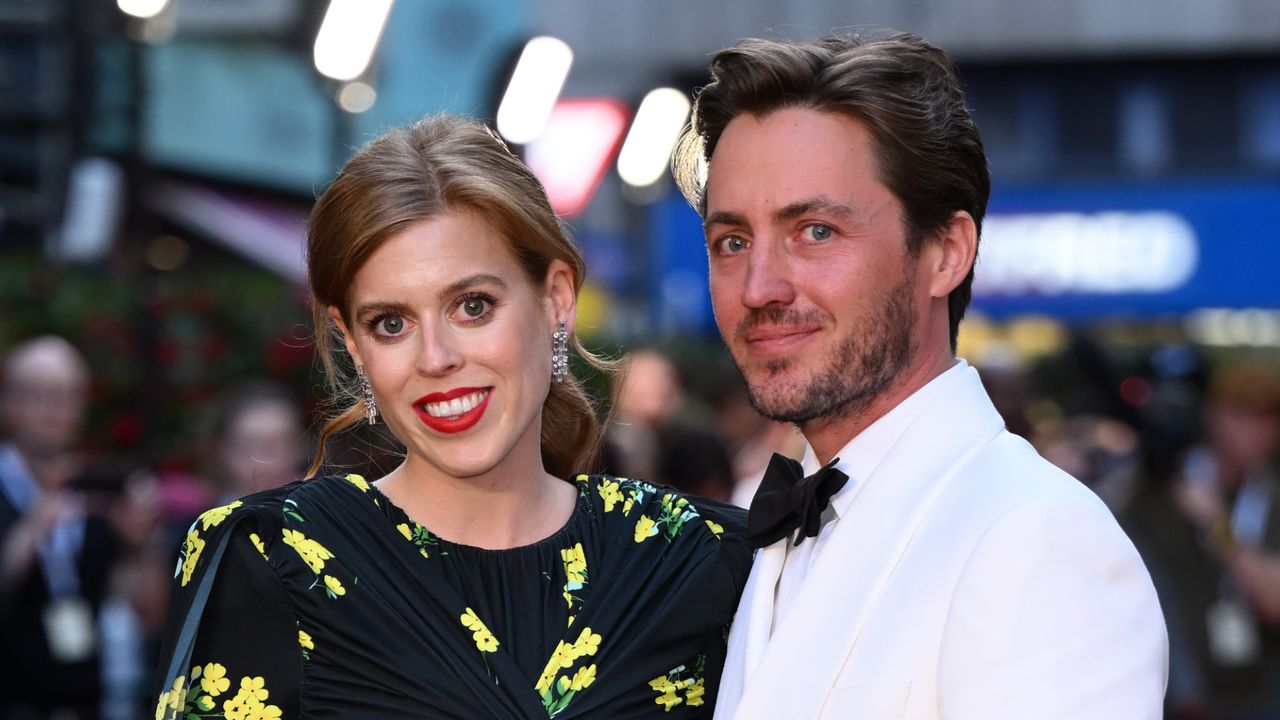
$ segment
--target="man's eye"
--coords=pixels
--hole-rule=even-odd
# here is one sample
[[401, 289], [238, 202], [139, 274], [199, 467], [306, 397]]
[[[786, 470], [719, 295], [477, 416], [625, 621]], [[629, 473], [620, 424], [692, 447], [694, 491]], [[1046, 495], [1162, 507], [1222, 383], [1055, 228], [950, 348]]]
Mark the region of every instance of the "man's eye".
[[829, 226], [821, 224], [812, 224], [805, 227], [806, 231], [811, 239], [821, 242], [830, 239], [833, 234], [833, 229]]
[[736, 254], [741, 252], [747, 248], [747, 242], [741, 236], [727, 236], [719, 241], [720, 252], [726, 254]]

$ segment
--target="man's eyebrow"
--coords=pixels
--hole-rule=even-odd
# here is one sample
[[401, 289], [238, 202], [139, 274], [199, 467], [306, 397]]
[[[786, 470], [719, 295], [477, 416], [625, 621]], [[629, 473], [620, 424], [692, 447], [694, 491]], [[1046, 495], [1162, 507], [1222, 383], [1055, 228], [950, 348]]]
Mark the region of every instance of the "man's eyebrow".
[[726, 211], [716, 211], [708, 215], [703, 222], [704, 231], [715, 225], [738, 225], [742, 226], [747, 225], [745, 217], [737, 213]]
[[815, 212], [823, 213], [845, 219], [852, 219], [857, 217], [858, 213], [850, 206], [836, 202], [822, 196], [816, 196], [793, 202], [774, 213], [774, 222], [784, 222], [794, 220], [804, 215]]

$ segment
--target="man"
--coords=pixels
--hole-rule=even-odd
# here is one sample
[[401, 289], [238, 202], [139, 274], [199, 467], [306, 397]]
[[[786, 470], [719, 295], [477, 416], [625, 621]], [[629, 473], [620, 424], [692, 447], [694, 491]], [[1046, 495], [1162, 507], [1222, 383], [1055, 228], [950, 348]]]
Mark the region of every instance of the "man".
[[750, 40], [718, 53], [676, 158], [677, 180], [704, 219], [710, 259], [710, 286], [717, 323], [762, 415], [798, 424], [810, 445], [804, 467], [810, 479], [776, 459], [751, 508], [752, 541], [761, 548], [733, 626], [716, 718], [946, 718], [950, 720], [1159, 719], [1167, 665], [1167, 643], [1157, 598], [1142, 562], [1103, 504], [1085, 488], [1038, 457], [1026, 442], [1008, 433], [971, 367], [953, 356], [958, 324], [968, 302], [989, 179], [984, 153], [948, 57], [919, 37], [894, 33], [874, 42], [832, 38], [802, 45]]
[[80, 474], [79, 441], [89, 390], [89, 367], [81, 355], [64, 339], [47, 335], [16, 345], [5, 358], [0, 395], [0, 424], [8, 440], [0, 444], [0, 718], [97, 718], [101, 692], [97, 614], [105, 595], [117, 539], [106, 520], [86, 514], [81, 496], [68, 485]]

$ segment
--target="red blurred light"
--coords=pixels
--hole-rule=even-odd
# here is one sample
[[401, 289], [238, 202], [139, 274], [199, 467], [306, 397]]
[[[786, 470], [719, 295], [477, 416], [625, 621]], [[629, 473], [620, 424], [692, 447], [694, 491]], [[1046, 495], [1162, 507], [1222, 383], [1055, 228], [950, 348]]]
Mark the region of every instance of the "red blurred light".
[[558, 100], [541, 135], [526, 147], [526, 162], [546, 188], [553, 209], [564, 218], [576, 215], [586, 207], [619, 149], [630, 115], [629, 107], [614, 98], [570, 98]]
[[1119, 389], [1121, 398], [1128, 404], [1135, 407], [1145, 406], [1151, 399], [1152, 391], [1149, 381], [1139, 377], [1128, 377], [1121, 382]]

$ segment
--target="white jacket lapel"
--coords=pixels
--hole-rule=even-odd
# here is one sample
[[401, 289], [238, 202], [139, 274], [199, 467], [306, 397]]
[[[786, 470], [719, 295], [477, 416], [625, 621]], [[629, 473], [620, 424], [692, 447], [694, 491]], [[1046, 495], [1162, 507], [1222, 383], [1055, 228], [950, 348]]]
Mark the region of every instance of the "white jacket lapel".
[[756, 555], [753, 567], [735, 615], [728, 643], [726, 662], [721, 680], [715, 715], [717, 719], [732, 717], [745, 690], [747, 679], [751, 677], [762, 659], [772, 628], [776, 585], [786, 556], [786, 538], [760, 550]]

